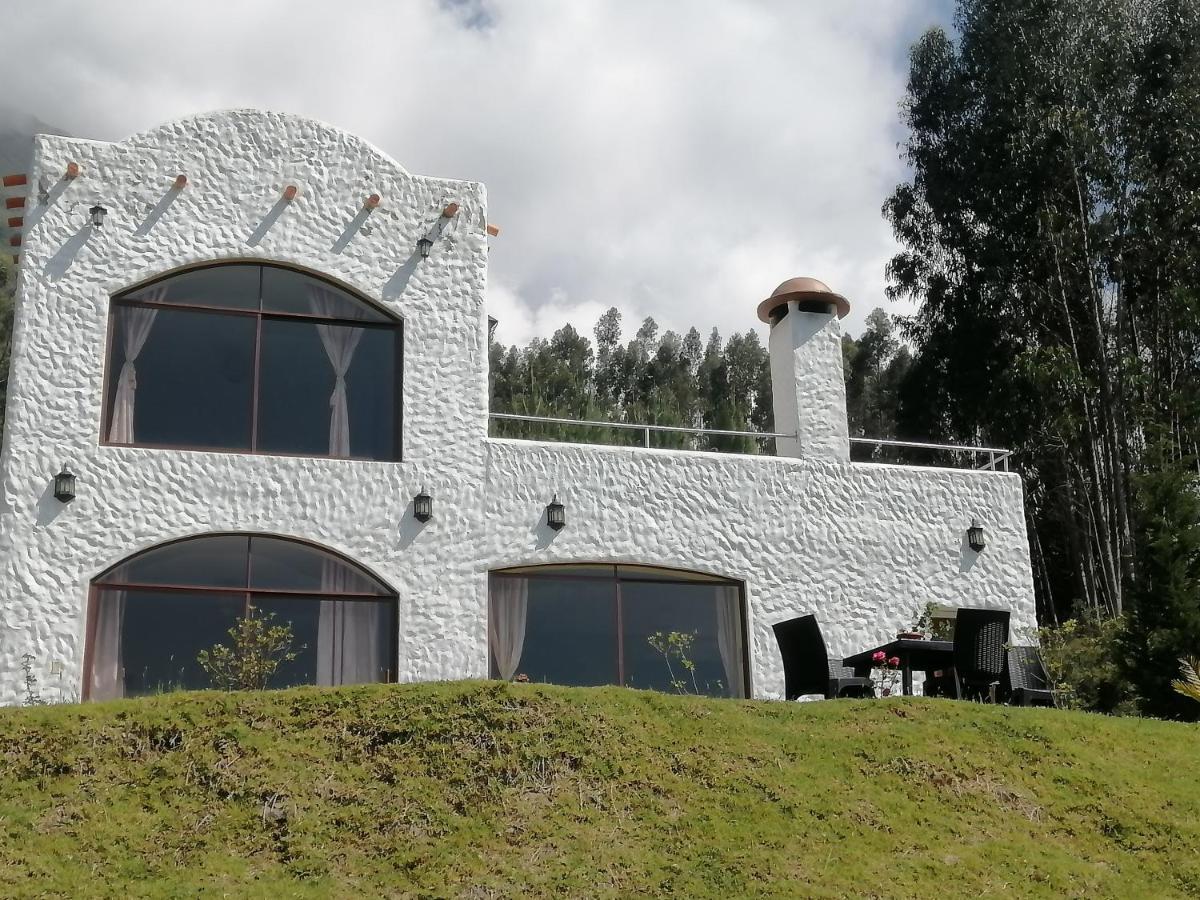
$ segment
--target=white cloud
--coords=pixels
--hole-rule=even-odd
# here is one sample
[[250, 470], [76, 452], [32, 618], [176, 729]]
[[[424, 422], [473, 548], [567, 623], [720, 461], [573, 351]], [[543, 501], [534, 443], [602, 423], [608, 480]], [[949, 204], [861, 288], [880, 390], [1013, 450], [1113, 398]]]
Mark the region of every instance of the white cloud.
[[896, 150], [906, 47], [944, 12], [941, 0], [862, 0], [852, 4], [745, 0], [555, 0], [297, 3], [292, 0], [173, 2], [26, 0], [20, 13], [10, 11], [0, 72], [14, 105], [78, 136], [115, 140], [172, 118], [220, 107], [258, 106], [314, 116], [364, 135], [415, 172], [484, 181], [488, 185], [492, 219], [504, 227], [491, 252], [489, 312], [501, 320], [500, 336], [509, 343], [548, 334], [568, 320], [587, 335], [600, 312], [614, 304], [624, 312], [628, 333], [648, 314], [666, 328], [736, 331], [755, 326], [754, 307], [780, 281], [797, 274], [817, 276], [852, 299], [852, 332], [874, 306], [885, 305], [883, 266], [895, 246], [878, 208], [904, 172]]

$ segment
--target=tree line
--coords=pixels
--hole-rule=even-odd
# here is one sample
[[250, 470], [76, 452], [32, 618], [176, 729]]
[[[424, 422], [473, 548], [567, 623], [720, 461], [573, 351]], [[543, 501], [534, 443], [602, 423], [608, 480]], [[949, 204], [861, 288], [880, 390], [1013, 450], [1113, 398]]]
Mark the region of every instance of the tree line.
[[958, 0], [955, 37], [933, 28], [914, 46], [902, 113], [909, 135], [902, 149], [912, 175], [883, 205], [903, 249], [888, 266], [891, 294], [921, 301], [920, 312], [903, 324], [915, 356], [900, 398], [900, 417], [946, 438], [1002, 443], [1017, 448], [1026, 488], [1032, 550], [1043, 619], [1082, 615], [1122, 623], [1114, 653], [1147, 709], [1161, 714], [1181, 711], [1170, 684], [1178, 659], [1200, 648], [1200, 540], [1196, 535], [1200, 394], [1200, 6], [1189, 0]]
[[[774, 431], [769, 356], [753, 329], [723, 339], [715, 328], [705, 341], [695, 326], [682, 336], [671, 330], [662, 332], [653, 318], [645, 318], [631, 339], [622, 343], [622, 314], [612, 307], [595, 322], [592, 340], [566, 324], [548, 339], [535, 338], [523, 347], [490, 343], [491, 408], [493, 412], [595, 421], [762, 433]], [[899, 390], [912, 359], [893, 318], [877, 308], [870, 316], [859, 339], [843, 337], [843, 357], [850, 431], [854, 437], [895, 438]], [[496, 420], [491, 429], [495, 435], [638, 445], [646, 438], [641, 430]], [[745, 436], [652, 432], [651, 446], [658, 447], [774, 454], [774, 440]], [[884, 451], [866, 446], [859, 455], [879, 455]]]

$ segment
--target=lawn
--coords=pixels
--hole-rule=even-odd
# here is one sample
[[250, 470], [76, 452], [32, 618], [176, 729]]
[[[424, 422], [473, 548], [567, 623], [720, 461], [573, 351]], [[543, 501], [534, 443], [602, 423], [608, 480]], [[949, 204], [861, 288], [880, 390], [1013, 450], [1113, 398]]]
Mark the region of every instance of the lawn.
[[923, 699], [794, 703], [711, 700], [611, 688], [587, 689], [465, 682], [241, 694], [183, 693], [105, 704], [0, 710], [0, 896], [256, 897], [401, 896], [482, 898], [520, 896], [842, 897], [1075, 896], [1167, 897], [1200, 895], [1200, 726]]

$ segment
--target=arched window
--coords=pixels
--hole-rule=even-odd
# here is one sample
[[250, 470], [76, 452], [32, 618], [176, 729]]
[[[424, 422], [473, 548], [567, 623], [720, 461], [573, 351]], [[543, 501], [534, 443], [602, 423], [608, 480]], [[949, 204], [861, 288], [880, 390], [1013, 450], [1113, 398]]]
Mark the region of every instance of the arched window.
[[219, 643], [230, 644], [229, 631], [241, 617], [274, 614], [274, 623], [291, 625], [297, 657], [279, 668], [271, 687], [305, 684], [333, 685], [391, 680], [395, 675], [396, 594], [366, 571], [335, 554], [295, 540], [255, 535], [223, 534], [186, 539], [152, 548], [124, 561], [94, 580], [89, 608], [84, 698], [101, 699], [211, 686], [197, 659], [198, 652]]
[[576, 685], [615, 684], [668, 691], [735, 697], [747, 696], [744, 607], [741, 583], [698, 573], [642, 566], [589, 564], [524, 567], [491, 572], [489, 590], [489, 640], [492, 677], [509, 680], [522, 676], [532, 681]]
[[340, 288], [297, 271], [273, 265], [240, 263], [209, 266], [172, 275], [115, 297], [111, 306], [102, 442], [120, 445], [387, 460], [400, 459], [401, 323]]

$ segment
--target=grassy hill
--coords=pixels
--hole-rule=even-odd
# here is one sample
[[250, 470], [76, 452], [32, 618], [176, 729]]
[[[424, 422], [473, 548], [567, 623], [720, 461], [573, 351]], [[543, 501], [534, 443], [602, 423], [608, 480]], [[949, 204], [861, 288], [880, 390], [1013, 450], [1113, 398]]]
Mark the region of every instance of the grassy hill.
[[842, 897], [1007, 896], [1170, 897], [1200, 894], [1200, 726], [919, 699], [796, 704], [722, 701], [614, 689], [575, 689], [468, 682], [241, 694], [193, 693], [105, 704], [0, 711], [0, 896], [240, 897], [419, 896], [482, 898], [520, 896]]

